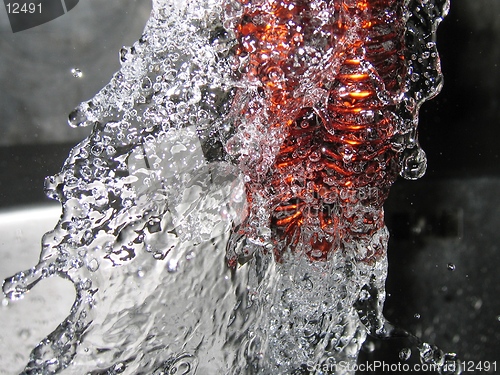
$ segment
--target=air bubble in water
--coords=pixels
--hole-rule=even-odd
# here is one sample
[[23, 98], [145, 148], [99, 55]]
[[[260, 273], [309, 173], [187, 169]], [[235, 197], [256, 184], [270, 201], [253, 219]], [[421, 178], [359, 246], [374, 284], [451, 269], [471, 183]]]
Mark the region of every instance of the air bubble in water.
[[447, 268], [448, 270], [453, 271], [457, 268], [456, 267], [455, 264], [451, 263], [448, 263]]

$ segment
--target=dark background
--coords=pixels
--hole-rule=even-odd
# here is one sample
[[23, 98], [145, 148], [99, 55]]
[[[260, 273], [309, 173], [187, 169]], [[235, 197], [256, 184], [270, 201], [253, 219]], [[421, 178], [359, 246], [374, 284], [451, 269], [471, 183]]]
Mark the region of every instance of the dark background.
[[[417, 335], [424, 341], [437, 346], [446, 352], [455, 352], [463, 361], [496, 361], [496, 373], [500, 373], [500, 274], [498, 268], [500, 264], [500, 145], [500, 2], [493, 0], [451, 0], [451, 12], [438, 29], [438, 46], [445, 78], [443, 89], [439, 96], [423, 105], [420, 115], [419, 136], [420, 142], [428, 157], [428, 167], [426, 175], [418, 181], [406, 181], [399, 179], [394, 185], [386, 205], [386, 221], [391, 234], [389, 249], [389, 270], [385, 316], [391, 321]], [[391, 363], [399, 362], [398, 352], [409, 344], [405, 339], [387, 341], [371, 340], [376, 349], [373, 353], [365, 352], [359, 360], [385, 360]], [[418, 361], [418, 351], [413, 348], [410, 364]], [[488, 373], [478, 368], [471, 373]]]

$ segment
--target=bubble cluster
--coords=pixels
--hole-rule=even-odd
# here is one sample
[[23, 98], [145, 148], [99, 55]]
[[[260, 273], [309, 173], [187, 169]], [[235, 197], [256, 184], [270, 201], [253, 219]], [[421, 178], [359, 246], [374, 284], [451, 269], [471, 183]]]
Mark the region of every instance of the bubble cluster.
[[[447, 10], [447, 4], [410, 4], [406, 1], [375, 1], [284, 1], [232, 2], [228, 21], [236, 33], [238, 65], [244, 87], [238, 88], [232, 110], [236, 132], [226, 145], [229, 154], [238, 158], [239, 166], [248, 179], [246, 184], [250, 205], [249, 216], [239, 230], [245, 241], [272, 248], [278, 261], [288, 252], [305, 254], [312, 260], [326, 260], [336, 250], [356, 255], [359, 260], [372, 261], [383, 255], [387, 246], [388, 234], [384, 224], [382, 207], [398, 171], [406, 178], [415, 179], [425, 172], [426, 160], [417, 140], [418, 110], [423, 101], [437, 93], [442, 82], [435, 46], [435, 27]], [[231, 264], [247, 260], [251, 245], [242, 245], [228, 255]], [[409, 55], [421, 50], [421, 57], [414, 62]]]
[[425, 155], [418, 145], [416, 130], [419, 106], [439, 91], [441, 76], [435, 44], [435, 29], [447, 10], [447, 2], [426, 0], [384, 1], [220, 0], [190, 1], [154, 0], [152, 13], [141, 38], [132, 46], [120, 49], [121, 68], [101, 91], [69, 113], [69, 126], [91, 128], [89, 137], [73, 148], [59, 173], [45, 180], [46, 195], [61, 202], [63, 212], [55, 228], [43, 237], [39, 264], [6, 280], [3, 289], [9, 299], [19, 299], [44, 277], [59, 276], [73, 281], [77, 296], [66, 320], [33, 350], [25, 374], [56, 374], [67, 368], [82, 374], [163, 374], [167, 373], [288, 374], [302, 371], [309, 361], [319, 364], [342, 360], [354, 363], [367, 334], [384, 335], [385, 323], [381, 312], [385, 296], [387, 230], [384, 224], [382, 205], [398, 172], [412, 180], [425, 172]]

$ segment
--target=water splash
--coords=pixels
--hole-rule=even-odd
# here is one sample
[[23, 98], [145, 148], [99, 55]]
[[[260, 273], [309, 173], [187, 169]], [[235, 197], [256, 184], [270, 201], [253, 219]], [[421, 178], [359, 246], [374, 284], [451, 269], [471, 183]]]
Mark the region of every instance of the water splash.
[[[34, 349], [24, 374], [84, 373], [93, 374], [153, 374], [178, 373], [276, 374], [309, 373], [308, 365], [321, 365], [343, 360], [354, 364], [366, 335], [385, 336], [396, 334], [382, 316], [388, 234], [383, 221], [383, 203], [397, 171], [413, 180], [425, 172], [425, 155], [418, 145], [416, 129], [420, 104], [440, 91], [441, 77], [434, 34], [449, 5], [444, 1], [266, 1], [182, 1], [154, 0], [152, 13], [141, 40], [120, 50], [121, 69], [95, 97], [77, 107], [69, 116], [70, 126], [92, 126], [91, 134], [72, 150], [60, 173], [45, 180], [46, 195], [61, 202], [63, 211], [56, 228], [43, 237], [39, 264], [6, 280], [3, 289], [8, 298], [19, 299], [42, 279], [56, 275], [70, 280], [75, 285], [76, 299], [66, 320]], [[436, 362], [435, 354], [423, 356]]]

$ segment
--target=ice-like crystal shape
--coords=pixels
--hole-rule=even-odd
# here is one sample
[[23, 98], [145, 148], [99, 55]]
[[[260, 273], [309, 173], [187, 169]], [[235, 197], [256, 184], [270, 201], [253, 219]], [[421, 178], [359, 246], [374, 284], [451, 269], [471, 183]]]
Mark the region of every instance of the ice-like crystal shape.
[[[3, 289], [8, 298], [20, 298], [42, 278], [57, 275], [73, 281], [78, 296], [66, 320], [34, 349], [25, 374], [167, 374], [273, 374], [316, 373], [314, 369], [341, 360], [354, 364], [366, 334], [388, 336], [391, 332], [381, 313], [384, 296], [387, 238], [382, 205], [398, 172], [408, 178], [418, 178], [425, 170], [425, 156], [416, 139], [417, 112], [423, 101], [439, 92], [441, 77], [435, 42], [436, 26], [447, 11], [447, 1], [417, 0], [248, 0], [154, 0], [151, 17], [139, 42], [120, 51], [121, 69], [95, 97], [77, 107], [69, 116], [70, 126], [92, 126], [91, 134], [72, 150], [60, 173], [46, 179], [46, 195], [61, 202], [63, 211], [56, 228], [44, 236], [39, 264], [6, 280]], [[335, 373], [353, 373], [346, 368]]]

